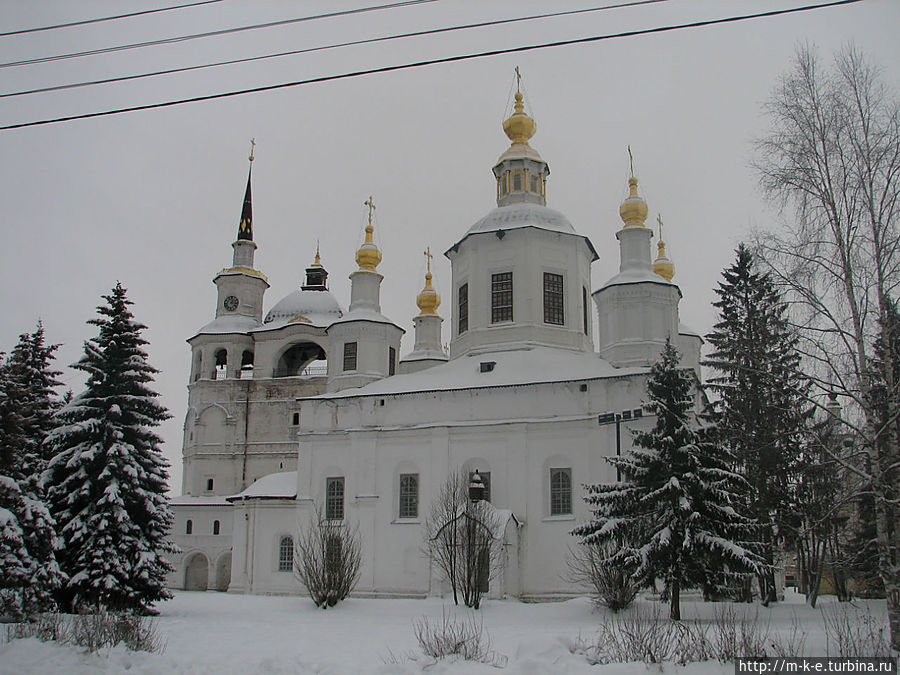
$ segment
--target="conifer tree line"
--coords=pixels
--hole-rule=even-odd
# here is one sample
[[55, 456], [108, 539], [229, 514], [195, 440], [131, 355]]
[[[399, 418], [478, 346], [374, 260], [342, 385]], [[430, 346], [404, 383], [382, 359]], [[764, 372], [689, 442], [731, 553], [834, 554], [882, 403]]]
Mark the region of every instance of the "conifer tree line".
[[88, 322], [97, 328], [97, 336], [84, 342], [84, 355], [72, 367], [87, 374], [84, 392], [60, 395], [60, 373], [52, 364], [59, 345], [47, 343], [42, 323], [31, 333], [22, 334], [9, 354], [0, 355], [0, 616], [22, 619], [44, 611], [90, 611], [97, 608], [150, 613], [154, 602], [171, 597], [163, 584], [171, 566], [162, 555], [172, 550], [166, 539], [172, 520], [165, 496], [168, 464], [159, 450], [161, 440], [152, 429], [170, 416], [150, 386], [157, 371], [148, 363], [142, 324], [133, 319], [125, 288], [118, 282]]

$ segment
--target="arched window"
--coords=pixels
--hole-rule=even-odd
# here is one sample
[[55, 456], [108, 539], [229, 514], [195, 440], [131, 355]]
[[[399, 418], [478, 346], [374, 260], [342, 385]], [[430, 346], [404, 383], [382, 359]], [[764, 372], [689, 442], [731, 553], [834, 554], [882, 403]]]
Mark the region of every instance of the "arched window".
[[278, 554], [278, 572], [290, 572], [293, 568], [293, 547], [294, 549], [293, 538], [290, 536], [282, 536], [279, 541]]
[[220, 533], [220, 522], [219, 520], [215, 520], [213, 524], [213, 535], [219, 535]]
[[252, 379], [253, 375], [254, 361], [254, 353], [250, 350], [245, 350], [242, 354], [240, 377], [242, 379]]
[[550, 468], [550, 515], [568, 515], [572, 514], [572, 495], [571, 468]]
[[400, 474], [399, 485], [399, 518], [418, 518], [418, 489], [419, 475], [412, 473]]
[[192, 520], [188, 519], [186, 522], [185, 534], [187, 535], [191, 535], [192, 533], [193, 528], [193, 524]]
[[227, 351], [224, 349], [218, 349], [215, 354], [215, 366], [214, 379], [219, 380], [225, 379], [227, 376]]

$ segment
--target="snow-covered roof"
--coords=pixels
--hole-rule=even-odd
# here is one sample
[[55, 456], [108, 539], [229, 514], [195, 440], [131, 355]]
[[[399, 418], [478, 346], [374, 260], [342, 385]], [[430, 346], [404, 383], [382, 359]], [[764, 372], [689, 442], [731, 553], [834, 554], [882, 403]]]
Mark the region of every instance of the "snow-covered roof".
[[251, 317], [235, 314], [229, 314], [220, 316], [197, 331], [197, 335], [206, 334], [247, 333], [259, 326], [258, 321]]
[[361, 309], [356, 309], [346, 313], [342, 316], [332, 321], [330, 325], [355, 321], [368, 321], [377, 323], [381, 323], [393, 325], [398, 325], [379, 312], [373, 310]]
[[297, 495], [297, 471], [289, 471], [269, 474], [257, 480], [242, 492], [226, 498], [231, 502], [242, 499], [256, 499], [271, 498], [294, 499]]
[[649, 269], [629, 269], [614, 276], [603, 284], [599, 290], [612, 286], [645, 282], [650, 282], [663, 285], [678, 286]]
[[170, 505], [177, 506], [228, 506], [229, 504], [224, 496], [204, 496], [180, 495], [171, 498], [169, 501]]
[[529, 226], [554, 231], [576, 234], [574, 227], [564, 214], [558, 211], [542, 205], [530, 203], [516, 203], [495, 208], [469, 228], [468, 234], [501, 230], [510, 230]]
[[679, 334], [684, 335], [694, 336], [703, 339], [703, 336], [699, 332], [683, 323], [684, 322], [679, 322]]
[[[495, 387], [619, 377], [649, 372], [647, 368], [616, 368], [595, 353], [574, 351], [548, 347], [534, 347], [514, 350], [482, 352], [453, 359], [448, 362], [415, 373], [392, 376], [369, 384], [363, 387], [347, 389], [310, 398], [343, 398], [347, 397]], [[494, 362], [492, 369], [483, 373], [481, 363]]]
[[262, 326], [258, 330], [272, 330], [280, 328], [291, 323], [301, 323], [325, 328], [345, 313], [330, 291], [324, 290], [302, 290], [298, 289], [291, 292], [275, 304], [266, 315]]

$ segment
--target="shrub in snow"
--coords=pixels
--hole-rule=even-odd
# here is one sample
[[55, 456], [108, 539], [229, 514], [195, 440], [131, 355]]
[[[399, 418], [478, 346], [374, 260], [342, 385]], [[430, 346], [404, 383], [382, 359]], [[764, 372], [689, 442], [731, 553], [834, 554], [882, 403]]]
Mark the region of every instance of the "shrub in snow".
[[316, 508], [306, 528], [298, 533], [294, 554], [295, 573], [306, 588], [315, 604], [322, 609], [332, 607], [349, 595], [355, 587], [359, 578], [361, 561], [361, 545], [357, 528], [349, 526], [346, 521], [326, 520], [321, 508]]
[[670, 619], [680, 619], [680, 590], [690, 586], [702, 587], [707, 593], [724, 594], [748, 573], [764, 574], [765, 565], [753, 548], [755, 524], [742, 513], [747, 482], [730, 468], [731, 458], [693, 424], [693, 374], [679, 367], [679, 352], [667, 341], [659, 360], [653, 365], [648, 382], [649, 410], [657, 419], [652, 431], [634, 433], [635, 446], [628, 456], [607, 458], [623, 474], [624, 482], [606, 485], [588, 485], [586, 501], [593, 511], [594, 519], [572, 531], [585, 544], [618, 543], [599, 563], [606, 568], [634, 566], [633, 580], [641, 586], [650, 585], [657, 576], [663, 580], [663, 598], [670, 600]]
[[619, 545], [610, 541], [600, 543], [585, 543], [570, 547], [567, 562], [568, 572], [564, 580], [577, 585], [589, 587], [592, 591], [591, 596], [595, 604], [617, 611], [628, 607], [633, 601], [639, 589], [632, 576], [636, 570], [636, 565], [633, 561], [619, 566], [605, 565], [604, 561], [614, 554]]
[[67, 610], [82, 606], [148, 612], [153, 602], [172, 597], [165, 587], [165, 575], [173, 569], [162, 554], [173, 550], [167, 538], [172, 518], [166, 498], [167, 463], [159, 449], [161, 439], [151, 430], [170, 415], [157, 401], [158, 394], [148, 386], [157, 370], [148, 364], [141, 331], [146, 327], [133, 320], [125, 289], [118, 283], [98, 309], [99, 317], [88, 321], [99, 328], [98, 336], [84, 343], [84, 356], [73, 367], [88, 374], [86, 389], [55, 414], [57, 425], [45, 441], [55, 454], [42, 478], [48, 504], [55, 519], [61, 542], [56, 556], [69, 578], [59, 597]]
[[891, 656], [887, 640], [887, 627], [881, 619], [870, 612], [867, 605], [864, 609], [843, 603], [822, 607], [822, 615], [826, 636], [826, 648], [829, 656], [848, 657], [886, 657]]
[[474, 612], [468, 612], [464, 619], [453, 617], [448, 610], [443, 609], [441, 621], [433, 621], [425, 617], [414, 622], [414, 633], [424, 654], [435, 659], [439, 659], [456, 654], [466, 660], [479, 662], [501, 667], [506, 665], [507, 658], [494, 652], [491, 648], [492, 643], [490, 635], [483, 629], [483, 617], [476, 617]]
[[69, 616], [52, 613], [39, 615], [32, 622], [15, 624], [7, 629], [7, 640], [35, 637], [42, 641], [52, 641], [81, 647], [92, 653], [122, 644], [132, 651], [145, 651], [153, 653], [161, 653], [165, 648], [165, 642], [159, 634], [155, 619], [128, 612], [109, 612], [99, 607], [90, 613]]

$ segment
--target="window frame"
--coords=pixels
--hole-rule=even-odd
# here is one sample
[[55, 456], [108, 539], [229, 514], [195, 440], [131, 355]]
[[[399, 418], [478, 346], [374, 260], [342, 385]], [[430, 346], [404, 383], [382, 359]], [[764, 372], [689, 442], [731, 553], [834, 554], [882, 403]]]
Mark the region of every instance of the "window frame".
[[392, 376], [396, 374], [396, 349], [392, 346], [389, 347], [388, 362], [388, 376]]
[[277, 572], [293, 572], [294, 547], [294, 541], [292, 535], [283, 535], [279, 538], [278, 547]]
[[344, 343], [342, 369], [344, 372], [351, 371], [356, 371], [358, 368], [358, 343], [355, 341]]
[[326, 478], [325, 516], [326, 520], [340, 521], [344, 519], [345, 507], [344, 509], [345, 486], [345, 476], [331, 476]]
[[213, 523], [212, 533], [215, 537], [216, 536], [220, 535], [221, 529], [221, 524], [219, 520], [214, 520]]
[[[573, 516], [572, 498], [573, 494], [572, 485], [572, 471], [571, 467], [550, 467], [548, 476], [549, 482], [549, 516]], [[563, 485], [556, 479], [558, 478], [564, 478]]]
[[514, 301], [514, 282], [512, 269], [508, 271], [493, 273], [491, 275], [491, 324], [514, 322], [514, 313], [513, 309]]
[[565, 283], [564, 274], [545, 271], [543, 273], [543, 283], [542, 287], [543, 291], [543, 315], [544, 323], [550, 325], [561, 326], [565, 326]]
[[469, 325], [469, 313], [468, 309], [469, 303], [468, 293], [469, 285], [467, 281], [459, 286], [457, 294], [457, 333], [460, 335], [468, 331]]
[[193, 521], [192, 519], [188, 519], [186, 520], [185, 529], [185, 535], [192, 535], [193, 533]]
[[588, 297], [588, 290], [586, 286], [582, 286], [582, 299], [583, 331], [585, 335], [589, 335], [589, 320]]
[[[419, 516], [419, 473], [399, 473], [398, 494], [398, 519], [417, 519]], [[409, 484], [412, 480], [412, 485], [411, 490]]]

